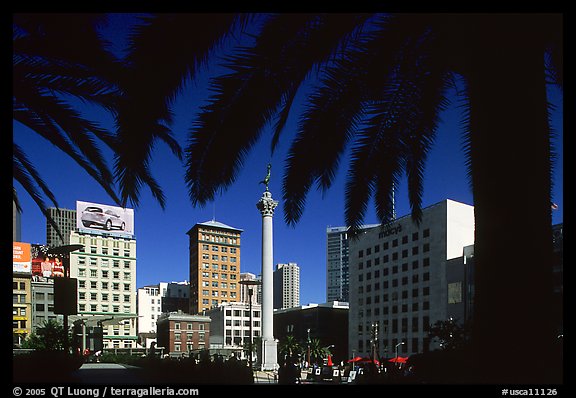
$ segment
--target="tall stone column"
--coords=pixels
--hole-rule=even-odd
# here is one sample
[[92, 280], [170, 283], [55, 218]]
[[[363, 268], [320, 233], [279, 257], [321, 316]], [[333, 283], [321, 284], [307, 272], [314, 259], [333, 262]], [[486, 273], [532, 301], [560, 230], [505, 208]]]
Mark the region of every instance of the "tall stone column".
[[257, 204], [257, 208], [262, 213], [262, 269], [261, 273], [262, 277], [262, 343], [258, 357], [259, 359], [261, 370], [276, 370], [279, 366], [277, 360], [277, 344], [273, 335], [273, 213], [279, 202], [274, 200], [267, 188]]

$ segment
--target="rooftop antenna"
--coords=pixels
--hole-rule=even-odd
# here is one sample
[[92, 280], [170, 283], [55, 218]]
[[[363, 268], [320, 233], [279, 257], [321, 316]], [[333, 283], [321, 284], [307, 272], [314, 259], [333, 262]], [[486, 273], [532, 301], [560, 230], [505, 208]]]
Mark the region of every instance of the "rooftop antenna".
[[392, 219], [394, 220], [396, 219], [395, 202], [395, 188], [393, 184], [392, 191]]

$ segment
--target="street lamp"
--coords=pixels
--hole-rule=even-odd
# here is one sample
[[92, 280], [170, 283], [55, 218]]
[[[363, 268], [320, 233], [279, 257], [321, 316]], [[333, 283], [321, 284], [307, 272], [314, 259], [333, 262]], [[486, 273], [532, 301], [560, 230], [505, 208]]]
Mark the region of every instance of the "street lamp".
[[373, 363], [376, 358], [377, 347], [378, 341], [378, 323], [376, 322], [372, 324], [372, 357]]
[[260, 285], [262, 283], [257, 280], [242, 280], [238, 283], [247, 286], [248, 290], [249, 302], [249, 315], [250, 319], [249, 332], [249, 363], [251, 371], [253, 367], [253, 359], [252, 355], [253, 347], [252, 338], [253, 334], [252, 307], [252, 299], [253, 291], [252, 286]]
[[307, 331], [307, 357], [308, 367], [310, 367], [311, 363], [310, 364], [311, 356], [311, 352], [310, 344], [311, 346], [310, 333], [310, 328], [308, 328]]
[[[74, 307], [76, 307], [77, 300], [76, 293], [76, 285], [73, 290], [69, 284], [73, 280], [70, 280], [70, 253], [84, 247], [83, 245], [77, 244], [69, 244], [71, 245], [66, 245], [55, 247], [48, 249], [47, 254], [59, 256], [62, 260], [63, 272], [63, 284], [62, 289], [59, 293], [63, 294], [65, 292], [69, 293], [73, 292], [75, 296], [73, 302]], [[63, 317], [63, 326], [65, 331], [64, 342], [64, 351], [69, 354], [68, 323], [68, 315], [76, 314], [78, 309], [74, 308], [65, 308], [67, 304], [64, 297], [57, 297], [59, 296], [56, 292], [56, 283], [55, 285], [55, 293], [54, 297], [55, 301], [55, 313], [62, 313]]]
[[395, 365], [398, 366], [398, 348], [400, 345], [404, 345], [406, 343], [403, 341], [395, 345]]

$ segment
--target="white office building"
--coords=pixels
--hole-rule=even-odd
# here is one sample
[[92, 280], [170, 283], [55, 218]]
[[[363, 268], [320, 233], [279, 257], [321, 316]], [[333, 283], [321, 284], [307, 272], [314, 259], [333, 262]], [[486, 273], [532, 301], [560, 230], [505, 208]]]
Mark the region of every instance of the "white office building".
[[277, 264], [276, 269], [273, 273], [273, 309], [279, 309], [298, 307], [300, 304], [300, 267], [295, 263], [289, 263], [285, 264]]
[[74, 231], [70, 235], [70, 244], [79, 244], [84, 247], [77, 251], [72, 252], [70, 258], [70, 276], [78, 280], [78, 315], [70, 317], [72, 321], [83, 320], [87, 326], [103, 325], [103, 337], [104, 348], [135, 348], [137, 343], [136, 264], [136, 241], [133, 237], [121, 236], [104, 232], [99, 234]]
[[349, 355], [368, 355], [374, 352], [379, 356], [389, 357], [394, 356], [397, 347], [399, 355], [410, 355], [435, 349], [428, 336], [428, 326], [439, 320], [448, 320], [448, 290], [446, 267], [448, 260], [462, 256], [464, 247], [474, 244], [474, 207], [448, 199], [423, 209], [422, 221], [418, 227], [413, 223], [410, 215], [399, 218], [386, 225], [367, 229], [358, 239], [350, 242], [349, 253], [350, 274]]
[[250, 315], [250, 303], [228, 302], [206, 311], [205, 315], [211, 318], [210, 335], [210, 349], [211, 353], [216, 353], [228, 356], [235, 354], [237, 358], [247, 359], [250, 345], [250, 323], [252, 320], [252, 331], [253, 353], [255, 353], [256, 345], [253, 340], [261, 336], [261, 304], [252, 304], [252, 315]]

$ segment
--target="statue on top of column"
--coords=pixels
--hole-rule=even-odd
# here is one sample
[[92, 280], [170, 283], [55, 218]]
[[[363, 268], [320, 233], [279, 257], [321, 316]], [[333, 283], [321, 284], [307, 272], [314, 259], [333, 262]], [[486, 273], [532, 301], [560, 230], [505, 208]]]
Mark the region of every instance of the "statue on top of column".
[[269, 191], [268, 185], [270, 180], [271, 172], [271, 165], [270, 162], [267, 166], [267, 174], [263, 181], [258, 182], [261, 184], [264, 184], [266, 188], [266, 191]]

